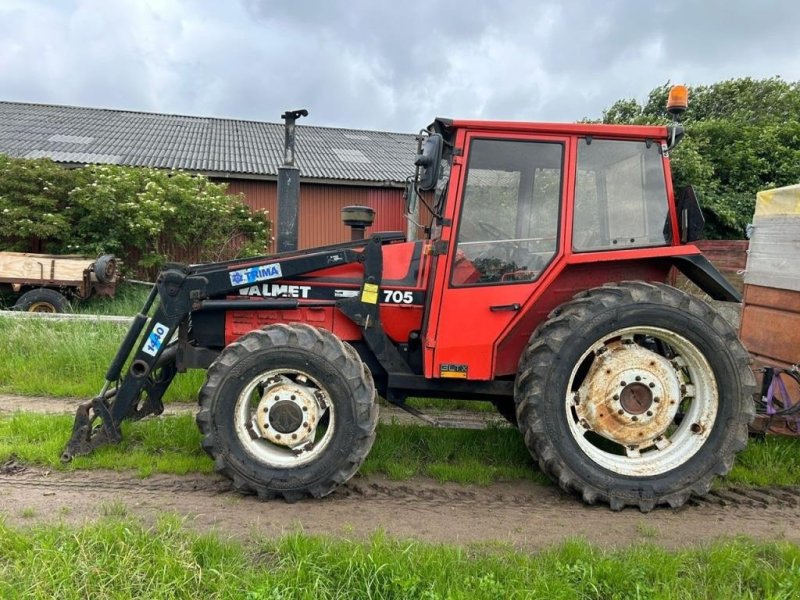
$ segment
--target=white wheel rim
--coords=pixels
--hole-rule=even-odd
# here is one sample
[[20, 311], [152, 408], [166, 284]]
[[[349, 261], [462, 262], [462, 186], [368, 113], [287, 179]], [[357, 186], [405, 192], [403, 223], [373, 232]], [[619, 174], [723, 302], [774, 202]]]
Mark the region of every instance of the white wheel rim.
[[[591, 346], [582, 356], [571, 373], [565, 405], [569, 430], [583, 453], [595, 463], [617, 474], [634, 477], [656, 476], [676, 469], [691, 459], [707, 441], [713, 429], [718, 409], [718, 390], [713, 371], [707, 359], [693, 343], [677, 333], [662, 328], [642, 326], [617, 330]], [[640, 344], [643, 337], [666, 344], [673, 355], [665, 356]]]
[[[294, 468], [311, 462], [324, 453], [333, 436], [335, 428], [335, 413], [327, 390], [306, 372], [288, 369], [275, 369], [263, 373], [251, 380], [238, 396], [234, 409], [236, 435], [243, 446], [254, 458], [275, 468]], [[298, 407], [309, 407], [311, 402], [317, 403], [317, 407], [304, 413], [305, 419], [297, 430], [298, 440], [290, 440], [295, 431], [290, 431], [286, 439], [282, 438], [280, 431], [268, 426], [261, 411], [274, 406], [269, 397], [270, 391], [280, 389], [280, 401], [291, 403], [284, 395], [290, 394]], [[314, 414], [314, 419], [306, 418], [309, 413]], [[326, 421], [326, 426], [320, 427], [320, 421]]]

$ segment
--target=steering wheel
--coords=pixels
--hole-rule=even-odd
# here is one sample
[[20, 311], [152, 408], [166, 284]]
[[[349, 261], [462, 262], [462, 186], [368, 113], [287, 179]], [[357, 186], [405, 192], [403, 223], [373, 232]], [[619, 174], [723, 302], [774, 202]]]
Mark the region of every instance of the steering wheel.
[[480, 230], [488, 236], [493, 236], [497, 242], [502, 242], [500, 245], [503, 249], [506, 261], [510, 262], [521, 253], [523, 249], [519, 242], [510, 240], [506, 233], [493, 224], [483, 221], [475, 221], [475, 223]]

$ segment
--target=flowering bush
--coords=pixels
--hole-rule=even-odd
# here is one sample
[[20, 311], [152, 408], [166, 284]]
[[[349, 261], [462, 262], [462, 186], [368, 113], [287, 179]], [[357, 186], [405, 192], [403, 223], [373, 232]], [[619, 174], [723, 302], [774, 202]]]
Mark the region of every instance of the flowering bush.
[[16, 159], [0, 155], [0, 245], [9, 250], [89, 254], [114, 253], [137, 272], [151, 271], [165, 261], [190, 258], [197, 261], [210, 261], [264, 253], [270, 239], [270, 224], [265, 211], [252, 212], [240, 195], [234, 196], [225, 194], [226, 185], [209, 182], [207, 178], [182, 172], [108, 165], [94, 165], [72, 170], [65, 169], [46, 159]]

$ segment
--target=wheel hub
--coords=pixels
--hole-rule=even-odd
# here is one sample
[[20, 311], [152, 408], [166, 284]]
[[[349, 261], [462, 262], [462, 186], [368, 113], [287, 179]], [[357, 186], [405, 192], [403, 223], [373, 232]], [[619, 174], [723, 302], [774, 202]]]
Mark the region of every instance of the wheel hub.
[[270, 426], [282, 434], [289, 434], [297, 430], [302, 425], [303, 419], [303, 412], [300, 406], [294, 402], [282, 400], [275, 403], [267, 416]]
[[327, 406], [324, 401], [324, 396], [320, 391], [291, 380], [287, 377], [277, 376], [264, 382], [263, 394], [253, 417], [254, 430], [258, 436], [278, 445], [295, 448], [313, 439], [319, 419]]
[[625, 412], [635, 415], [640, 415], [650, 409], [653, 403], [653, 395], [648, 386], [642, 383], [633, 383], [627, 385], [621, 392], [619, 402]]
[[575, 410], [583, 427], [626, 447], [637, 448], [657, 443], [674, 419], [682, 399], [681, 385], [676, 372], [669, 360], [639, 345], [628, 339], [602, 346], [587, 374], [583, 384], [579, 390]]

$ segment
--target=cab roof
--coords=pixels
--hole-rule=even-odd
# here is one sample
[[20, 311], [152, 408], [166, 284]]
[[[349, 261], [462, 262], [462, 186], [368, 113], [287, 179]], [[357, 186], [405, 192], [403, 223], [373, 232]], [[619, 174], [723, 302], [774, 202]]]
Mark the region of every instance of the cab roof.
[[442, 118], [436, 118], [430, 128], [444, 134], [452, 134], [457, 129], [466, 129], [474, 131], [533, 133], [563, 135], [588, 135], [602, 137], [644, 139], [648, 138], [661, 140], [669, 137], [667, 126], [639, 125], [615, 125], [591, 123], [562, 123], [466, 120]]

